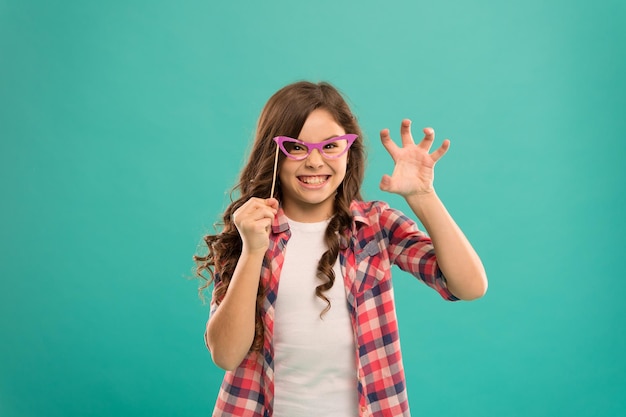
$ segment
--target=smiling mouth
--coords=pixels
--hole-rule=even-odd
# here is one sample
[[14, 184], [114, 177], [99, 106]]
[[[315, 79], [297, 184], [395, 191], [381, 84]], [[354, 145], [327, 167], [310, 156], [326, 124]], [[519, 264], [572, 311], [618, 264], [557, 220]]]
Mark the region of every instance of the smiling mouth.
[[298, 176], [297, 178], [302, 182], [309, 185], [319, 185], [324, 183], [328, 180], [330, 176], [326, 175], [322, 175], [318, 176]]

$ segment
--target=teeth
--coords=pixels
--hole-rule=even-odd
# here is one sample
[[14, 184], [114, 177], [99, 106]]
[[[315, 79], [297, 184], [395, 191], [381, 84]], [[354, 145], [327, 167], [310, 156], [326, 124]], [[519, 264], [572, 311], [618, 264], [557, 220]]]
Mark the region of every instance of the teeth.
[[310, 184], [320, 184], [326, 181], [328, 177], [326, 176], [308, 176], [306, 177], [300, 177], [300, 180], [305, 183]]

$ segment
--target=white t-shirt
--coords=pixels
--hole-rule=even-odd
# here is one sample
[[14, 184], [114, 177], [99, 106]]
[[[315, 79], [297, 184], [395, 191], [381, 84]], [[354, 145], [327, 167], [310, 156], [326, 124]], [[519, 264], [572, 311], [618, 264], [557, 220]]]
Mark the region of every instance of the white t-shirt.
[[329, 222], [301, 223], [288, 220], [291, 236], [286, 247], [284, 264], [281, 271], [275, 308], [274, 329], [275, 370], [274, 389], [274, 417], [289, 417], [312, 416], [339, 417], [358, 416], [357, 376], [354, 339], [339, 260], [334, 264], [335, 281], [333, 287], [325, 293], [331, 304], [330, 310], [320, 319], [320, 314], [326, 306], [326, 302], [315, 295], [315, 288], [323, 282], [316, 275], [318, 261], [327, 249], [323, 239], [324, 232]]

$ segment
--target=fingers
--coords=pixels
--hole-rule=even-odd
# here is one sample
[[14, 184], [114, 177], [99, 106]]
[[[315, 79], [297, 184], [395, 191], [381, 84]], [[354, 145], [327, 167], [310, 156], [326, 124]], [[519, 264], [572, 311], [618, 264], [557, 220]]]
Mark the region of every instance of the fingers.
[[277, 211], [279, 207], [279, 203], [277, 199], [273, 198], [269, 198], [265, 200], [263, 201], [265, 201], [267, 205], [271, 207]]
[[278, 203], [276, 199], [263, 199], [253, 198], [249, 200], [249, 205], [247, 211], [252, 219], [257, 219], [266, 218], [273, 219], [277, 213], [278, 207]]
[[[415, 144], [411, 131], [411, 127], [412, 123], [410, 119], [403, 119], [400, 128], [402, 147], [406, 147]], [[427, 150], [431, 147], [435, 137], [434, 129], [428, 127], [423, 129], [425, 135], [423, 140], [417, 145]], [[380, 132], [381, 140], [383, 141], [383, 145], [389, 150], [394, 147], [390, 146], [395, 144], [389, 135], [389, 129], [384, 129]], [[396, 145], [395, 148], [399, 148]]]
[[256, 197], [252, 197], [243, 204], [237, 211], [243, 210], [256, 209], [267, 207], [273, 210], [277, 210], [279, 205], [278, 201], [274, 198], [270, 198], [264, 199]]
[[400, 127], [401, 137], [403, 147], [414, 144], [414, 141], [411, 132], [411, 125], [412, 123], [410, 119], [403, 119], [401, 123], [401, 129]]
[[[402, 148], [400, 148], [390, 137], [389, 129], [385, 129], [381, 130], [380, 135], [383, 146], [385, 147], [395, 161], [396, 161], [401, 149], [416, 146], [429, 153], [435, 139], [435, 132], [433, 128], [427, 127], [423, 129], [424, 137], [418, 144], [415, 144], [411, 131], [411, 125], [412, 123], [410, 119], [403, 119], [400, 127], [402, 142]], [[436, 163], [447, 151], [450, 145], [450, 142], [447, 138], [438, 149], [430, 155]]]
[[381, 141], [386, 150], [387, 150], [393, 159], [396, 160], [395, 155], [399, 148], [393, 141], [390, 136], [389, 129], [383, 129], [380, 133]]
[[426, 151], [429, 151], [431, 148], [435, 138], [435, 134], [434, 129], [428, 127], [423, 129], [424, 135], [425, 135], [421, 142], [417, 145]]
[[233, 215], [233, 220], [240, 231], [245, 231], [258, 232], [265, 229], [270, 225], [278, 210], [278, 201], [272, 198], [268, 199], [251, 198], [235, 211]]
[[448, 150], [450, 146], [450, 140], [446, 139], [445, 139], [440, 147], [431, 154], [432, 161], [436, 163]]

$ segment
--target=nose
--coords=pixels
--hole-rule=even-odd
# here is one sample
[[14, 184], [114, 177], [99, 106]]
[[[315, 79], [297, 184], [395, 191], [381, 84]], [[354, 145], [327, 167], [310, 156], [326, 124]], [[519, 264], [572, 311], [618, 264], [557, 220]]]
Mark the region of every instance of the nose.
[[313, 168], [317, 168], [321, 167], [324, 163], [324, 161], [323, 157], [319, 151], [320, 150], [314, 149], [313, 149], [309, 155], [307, 157], [305, 161], [307, 167]]

